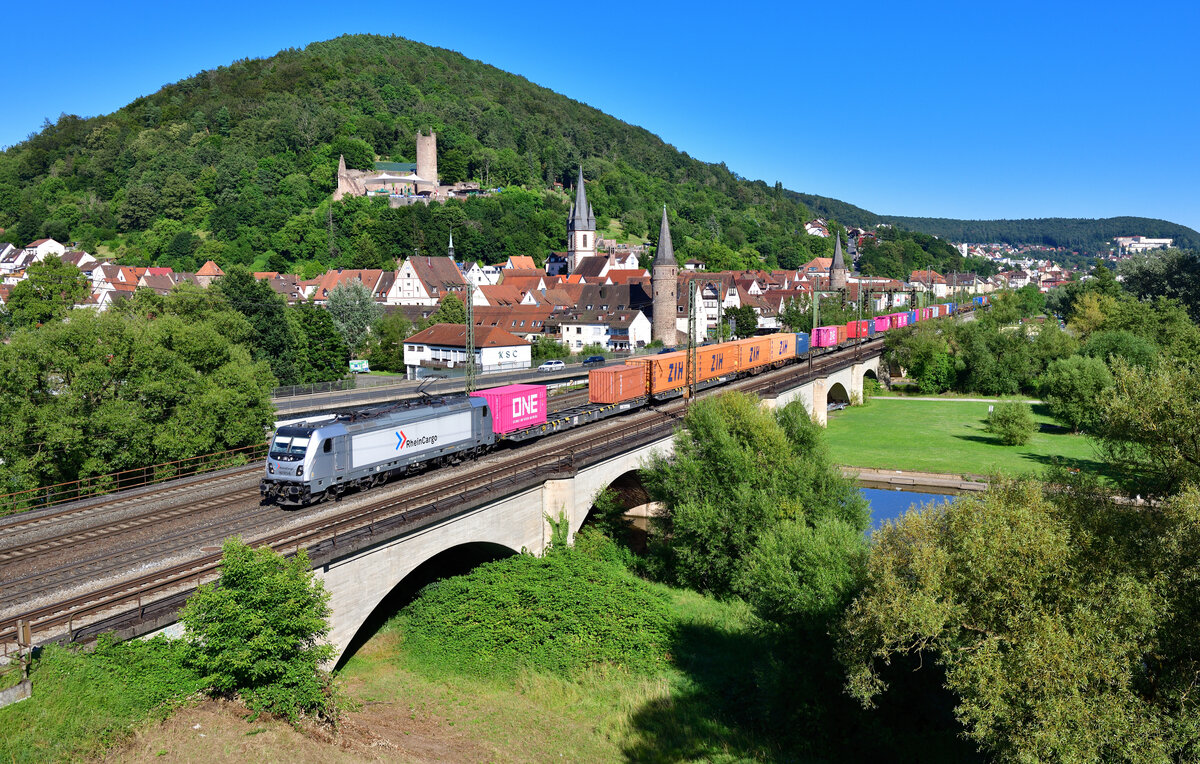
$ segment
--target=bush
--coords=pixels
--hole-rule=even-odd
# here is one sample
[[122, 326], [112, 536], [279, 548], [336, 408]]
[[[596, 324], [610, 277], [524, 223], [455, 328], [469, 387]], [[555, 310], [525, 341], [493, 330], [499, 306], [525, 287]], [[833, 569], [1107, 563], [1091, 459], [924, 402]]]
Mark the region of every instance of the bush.
[[617, 561], [619, 553], [611, 542], [586, 541], [591, 535], [583, 533], [579, 536], [588, 553], [576, 547], [556, 547], [540, 558], [525, 554], [482, 565], [468, 574], [431, 584], [394, 622], [404, 634], [406, 652], [419, 662], [451, 671], [479, 675], [510, 675], [523, 669], [542, 669], [567, 678], [595, 665], [616, 665], [635, 672], [654, 672], [665, 667], [671, 625], [666, 597], [627, 571]]
[[311, 713], [331, 721], [337, 720], [337, 708], [330, 678], [318, 668], [334, 656], [333, 647], [321, 641], [328, 633], [329, 595], [310, 569], [304, 550], [287, 559], [266, 548], [252, 549], [238, 539], [231, 539], [224, 544], [220, 580], [214, 584], [202, 585], [189, 600], [180, 616], [193, 647], [188, 661], [202, 673], [204, 685], [211, 694], [240, 694], [251, 709], [278, 714], [295, 724], [302, 713]]
[[1037, 428], [1031, 407], [1027, 404], [1022, 402], [1005, 402], [996, 405], [987, 417], [985, 431], [998, 435], [1001, 442], [1006, 445], [1024, 445], [1029, 442]]
[[116, 642], [111, 634], [101, 635], [93, 652], [47, 644], [32, 666], [33, 698], [0, 710], [0, 761], [68, 761], [103, 758], [103, 752], [124, 740], [149, 719], [160, 720], [203, 687], [198, 674], [185, 664], [186, 643], [161, 637]]
[[1038, 387], [1050, 408], [1053, 417], [1076, 432], [1093, 428], [1098, 424], [1101, 396], [1113, 386], [1113, 378], [1104, 360], [1094, 357], [1073, 356], [1052, 362], [1043, 377], [1039, 379]]

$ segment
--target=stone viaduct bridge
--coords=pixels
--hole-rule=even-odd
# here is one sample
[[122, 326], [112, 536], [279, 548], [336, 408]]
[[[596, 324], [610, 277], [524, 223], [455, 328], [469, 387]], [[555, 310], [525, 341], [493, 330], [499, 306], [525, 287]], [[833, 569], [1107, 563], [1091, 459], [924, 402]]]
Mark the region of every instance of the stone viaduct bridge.
[[[402, 532], [384, 541], [379, 533], [363, 543], [311, 548], [310, 555], [331, 596], [331, 638], [340, 661], [357, 645], [356, 638], [369, 636], [369, 624], [391, 613], [396, 604], [442, 572], [469, 567], [473, 562], [501, 557], [524, 550], [539, 555], [548, 547], [552, 532], [546, 517], [567, 519], [571, 536], [579, 530], [591, 510], [595, 496], [609, 485], [621, 489], [627, 503], [645, 502], [644, 492], [639, 500], [636, 472], [653, 453], [672, 454], [675, 434], [669, 426], [628, 447], [590, 459], [584, 457], [567, 470], [546, 470], [515, 488], [499, 488], [477, 503], [437, 522]], [[804, 366], [795, 366], [795, 378], [784, 379], [769, 393], [761, 394], [765, 405], [775, 408], [800, 399], [820, 424], [825, 425], [827, 405], [832, 402], [856, 403], [862, 400], [864, 378], [877, 378], [880, 363], [879, 350], [858, 358], [850, 358], [818, 376], [804, 373]]]

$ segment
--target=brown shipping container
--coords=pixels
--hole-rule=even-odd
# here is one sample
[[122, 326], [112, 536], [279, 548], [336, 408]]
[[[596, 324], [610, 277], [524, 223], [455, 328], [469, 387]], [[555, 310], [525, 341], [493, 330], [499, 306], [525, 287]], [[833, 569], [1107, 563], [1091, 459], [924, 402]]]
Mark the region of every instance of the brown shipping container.
[[845, 325], [837, 325], [837, 331], [838, 343], [841, 344], [847, 340], [847, 329]]
[[739, 370], [746, 371], [761, 367], [769, 363], [769, 352], [770, 336], [746, 338], [735, 343], [739, 346]]
[[596, 369], [589, 371], [589, 402], [601, 404], [613, 404], [635, 399], [645, 395], [646, 380], [645, 365], [627, 365]]
[[796, 342], [796, 335], [793, 333], [780, 333], [768, 336], [769, 342], [769, 362], [775, 363], [791, 359], [795, 356]]
[[697, 348], [698, 381], [706, 381], [738, 371], [738, 349], [735, 343], [723, 343]]

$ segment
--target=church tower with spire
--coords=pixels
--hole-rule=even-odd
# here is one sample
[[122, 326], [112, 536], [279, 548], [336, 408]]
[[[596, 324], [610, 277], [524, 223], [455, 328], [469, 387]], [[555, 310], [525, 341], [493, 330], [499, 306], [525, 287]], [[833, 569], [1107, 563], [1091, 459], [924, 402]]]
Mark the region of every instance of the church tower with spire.
[[582, 169], [580, 165], [577, 182], [575, 201], [571, 207], [568, 222], [568, 245], [567, 266], [568, 272], [573, 272], [582, 258], [594, 255], [596, 250], [596, 224], [594, 212], [587, 200]]
[[835, 250], [830, 269], [830, 291], [843, 291], [847, 289], [848, 272], [844, 262], [840, 233], [838, 233], [835, 246]]
[[677, 338], [678, 266], [674, 256], [666, 209], [664, 205], [657, 250], [652, 272], [652, 340], [661, 340], [666, 347], [676, 346]]

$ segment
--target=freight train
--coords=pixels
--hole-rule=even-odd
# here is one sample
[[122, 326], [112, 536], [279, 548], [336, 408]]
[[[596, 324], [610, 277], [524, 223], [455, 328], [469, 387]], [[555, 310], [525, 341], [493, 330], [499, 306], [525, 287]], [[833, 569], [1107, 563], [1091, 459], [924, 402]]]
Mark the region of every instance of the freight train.
[[[513, 443], [541, 437], [682, 395], [687, 384], [687, 351], [677, 351], [627, 359], [624, 365], [594, 369], [589, 372], [589, 405], [548, 416], [547, 387], [539, 385], [509, 385], [475, 393], [404, 401], [364, 415], [328, 415], [280, 425], [271, 440], [260, 490], [264, 500], [290, 506], [301, 506], [341, 496], [349, 490], [363, 490], [426, 468], [474, 458], [505, 442]], [[986, 296], [971, 303], [940, 305], [836, 325], [816, 327], [812, 333], [780, 333], [697, 347], [695, 388], [702, 389], [828, 352], [886, 331], [987, 305]]]

